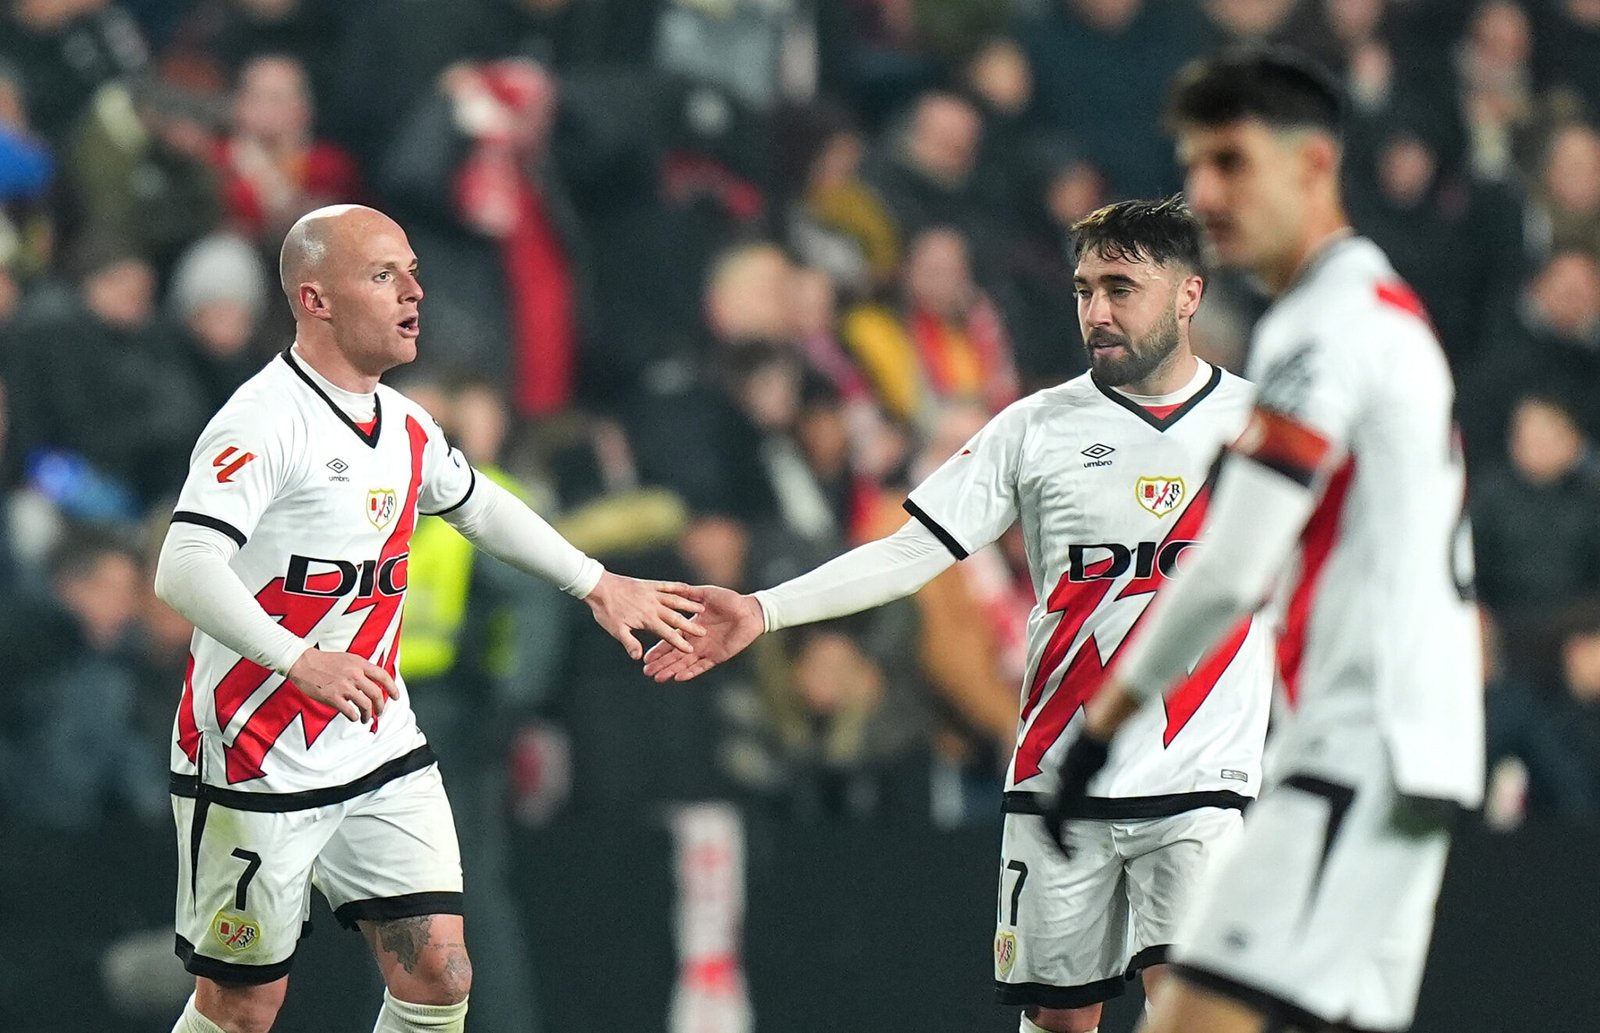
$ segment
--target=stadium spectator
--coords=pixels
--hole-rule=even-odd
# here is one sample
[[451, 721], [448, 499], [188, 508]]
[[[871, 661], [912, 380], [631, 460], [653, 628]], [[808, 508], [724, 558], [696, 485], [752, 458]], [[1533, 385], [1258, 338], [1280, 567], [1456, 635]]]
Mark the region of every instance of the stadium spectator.
[[984, 201], [988, 208], [1002, 217], [1011, 217], [1021, 203], [1028, 187], [1027, 147], [1033, 131], [1033, 76], [1026, 52], [1016, 40], [999, 35], [987, 41], [963, 64], [960, 72], [965, 93], [979, 111], [982, 127], [975, 178], [985, 192]]
[[167, 292], [167, 308], [180, 330], [180, 353], [201, 393], [199, 403], [206, 414], [212, 413], [267, 360], [273, 347], [260, 338], [267, 294], [267, 273], [256, 250], [242, 237], [218, 234], [197, 241], [178, 259]]
[[[47, 144], [32, 131], [23, 102], [20, 83], [4, 65], [0, 63], [0, 267], [16, 267], [35, 272], [43, 270], [49, 260], [47, 196], [55, 175], [55, 159]], [[4, 323], [8, 306], [0, 299], [0, 324]]]
[[1534, 668], [1553, 642], [1555, 620], [1572, 600], [1600, 594], [1600, 481], [1591, 448], [1566, 404], [1552, 398], [1526, 394], [1518, 400], [1511, 417], [1506, 461], [1483, 469], [1471, 484], [1471, 512], [1476, 548], [1478, 596], [1498, 624], [1509, 667], [1520, 672]]
[[1312, 5], [1296, 0], [1200, 0], [1199, 6], [1210, 22], [1221, 45], [1284, 44], [1291, 45], [1331, 67], [1334, 63], [1331, 42]]
[[[1086, 157], [1107, 175], [1113, 196], [1156, 196], [1171, 193], [1178, 183], [1170, 146], [1158, 129], [1165, 85], [1178, 68], [1205, 45], [1206, 27], [1189, 5], [1133, 0], [1052, 0], [1037, 20], [1026, 23], [1020, 31], [1033, 65], [1039, 116], [1081, 147]], [[1139, 75], [1126, 74], [1137, 67]]]
[[[83, 519], [131, 519], [141, 514], [143, 505], [179, 485], [193, 438], [206, 417], [198, 400], [198, 391], [177, 356], [173, 334], [154, 314], [155, 274], [145, 259], [120, 240], [92, 237], [75, 248], [79, 290], [64, 310], [42, 313], [18, 329], [9, 362], [14, 447], [37, 483], [48, 482], [60, 508]], [[104, 494], [87, 486], [97, 480], [108, 483]], [[88, 469], [68, 474], [80, 462]]]
[[249, 59], [240, 70], [232, 101], [232, 134], [217, 147], [216, 159], [223, 176], [223, 191], [229, 217], [235, 228], [269, 248], [279, 242], [288, 226], [306, 212], [326, 204], [364, 201], [360, 175], [352, 157], [339, 146], [314, 136], [316, 110], [308, 76], [300, 58], [287, 54], [270, 54]]
[[1592, 821], [1600, 816], [1600, 786], [1595, 783], [1592, 761], [1580, 753], [1573, 729], [1564, 724], [1566, 706], [1560, 697], [1549, 692], [1536, 672], [1522, 672], [1492, 657], [1487, 670], [1485, 709], [1486, 755], [1490, 773], [1485, 819], [1493, 828], [1512, 828], [1528, 819], [1547, 819]]
[[15, 66], [20, 74], [30, 120], [47, 138], [60, 143], [103, 85], [122, 80], [144, 69], [148, 60], [147, 46], [133, 18], [109, 0], [16, 0], [0, 18], [0, 58]]
[[215, 229], [223, 217], [220, 177], [212, 163], [221, 115], [207, 98], [163, 84], [147, 82], [135, 91], [112, 86], [77, 125], [63, 152], [63, 172], [85, 232], [128, 239], [163, 276], [189, 242]]
[[866, 140], [845, 114], [825, 107], [795, 109], [780, 116], [778, 138], [790, 148], [780, 161], [789, 180], [792, 199], [785, 228], [791, 244], [804, 261], [825, 270], [839, 286], [858, 296], [891, 284], [902, 254], [898, 228], [875, 192], [860, 178]]
[[1526, 155], [1539, 113], [1531, 63], [1533, 42], [1530, 18], [1522, 5], [1511, 0], [1485, 0], [1477, 6], [1455, 59], [1455, 98], [1467, 130], [1467, 162], [1474, 175], [1494, 182], [1516, 177], [1518, 161]]
[[902, 240], [907, 240], [931, 226], [945, 225], [958, 227], [981, 248], [991, 243], [992, 213], [986, 207], [987, 196], [975, 177], [984, 127], [977, 109], [968, 101], [949, 93], [931, 92], [920, 97], [897, 130], [890, 133], [883, 148], [869, 159], [863, 176], [890, 213]]
[[920, 233], [910, 244], [896, 305], [870, 303], [855, 308], [845, 317], [844, 336], [854, 357], [872, 383], [881, 403], [892, 417], [913, 426], [930, 430], [937, 417], [937, 402], [949, 398], [980, 399], [995, 411], [1016, 398], [1017, 378], [1006, 331], [998, 309], [974, 282], [967, 241], [954, 229], [934, 227]]
[[384, 159], [379, 182], [410, 224], [419, 256], [434, 270], [429, 283], [431, 339], [438, 344], [418, 357], [424, 368], [469, 368], [508, 384], [513, 411], [521, 418], [547, 416], [572, 403], [578, 382], [586, 280], [580, 226], [548, 150], [559, 88], [549, 71], [526, 59], [455, 65], [413, 116]]
[[1086, 369], [1072, 281], [1074, 267], [1070, 227], [1109, 201], [1106, 177], [1082, 155], [1058, 140], [1036, 143], [1030, 152], [1028, 189], [1016, 212], [1007, 255], [1006, 311], [1008, 328], [1012, 331], [1019, 374], [1024, 384], [1036, 389], [1068, 379]]
[[1590, 121], [1600, 120], [1600, 0], [1555, 0], [1543, 10], [1544, 20], [1537, 33], [1536, 59], [1541, 67], [1542, 79], [1553, 92], [1556, 106], [1574, 111]]
[[1563, 623], [1563, 633], [1558, 651], [1563, 692], [1561, 696], [1560, 724], [1576, 743], [1580, 757], [1588, 773], [1590, 800], [1600, 796], [1600, 601], [1589, 599], [1575, 604]]
[[768, 666], [769, 681], [764, 686], [767, 718], [782, 779], [782, 791], [776, 803], [783, 817], [803, 823], [862, 822], [912, 826], [924, 823], [929, 812], [926, 744], [930, 719], [918, 682], [901, 659], [912, 645], [910, 604], [900, 603], [872, 621], [875, 632], [844, 622], [798, 629], [778, 646], [782, 666]]
[[1530, 228], [1533, 245], [1540, 254], [1566, 250], [1582, 251], [1600, 261], [1600, 131], [1588, 123], [1570, 123], [1556, 129], [1549, 139], [1538, 179]]
[[[733, 247], [714, 263], [707, 277], [699, 355], [686, 355], [656, 364], [646, 374], [644, 389], [624, 410], [643, 483], [665, 486], [678, 493], [696, 514], [721, 514], [739, 521], [760, 521], [773, 517], [778, 507], [759, 454], [765, 432], [786, 426], [794, 408], [792, 394], [799, 368], [793, 298], [793, 265], [779, 247], [761, 242]], [[699, 414], [693, 422], [682, 419], [685, 411]]]
[[184, 13], [171, 42], [161, 49], [159, 63], [169, 70], [180, 66], [194, 80], [214, 83], [225, 89], [251, 60], [266, 55], [293, 55], [303, 63], [313, 85], [313, 96], [330, 97], [339, 80], [338, 60], [341, 41], [350, 20], [338, 6], [311, 0], [201, 0]]
[[1510, 412], [1518, 393], [1529, 389], [1553, 392], [1566, 399], [1587, 437], [1600, 439], [1600, 263], [1585, 253], [1567, 251], [1555, 254], [1531, 277], [1506, 325], [1495, 328], [1481, 362], [1463, 377], [1459, 413], [1471, 458], [1501, 453]]
[[91, 830], [115, 810], [154, 823], [168, 812], [166, 763], [160, 746], [137, 735], [132, 721], [138, 685], [124, 650], [138, 614], [144, 572], [135, 553], [108, 536], [80, 531], [69, 535], [53, 553], [48, 566], [49, 594], [11, 609], [0, 643], [9, 686], [0, 700], [0, 802], [9, 820], [26, 825]]

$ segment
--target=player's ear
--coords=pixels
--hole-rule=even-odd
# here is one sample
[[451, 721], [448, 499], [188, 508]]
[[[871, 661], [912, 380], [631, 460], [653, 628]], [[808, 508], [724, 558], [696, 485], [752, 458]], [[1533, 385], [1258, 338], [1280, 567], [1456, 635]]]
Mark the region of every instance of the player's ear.
[[1329, 135], [1318, 132], [1307, 133], [1301, 147], [1303, 166], [1309, 180], [1324, 180], [1330, 177], [1337, 179], [1339, 174], [1340, 150], [1338, 143]]
[[318, 319], [329, 319], [331, 315], [326, 298], [316, 284], [301, 284], [299, 288], [299, 303], [307, 313]]
[[1181, 319], [1193, 317], [1197, 311], [1203, 296], [1205, 285], [1203, 277], [1196, 273], [1191, 273], [1178, 283], [1176, 315]]

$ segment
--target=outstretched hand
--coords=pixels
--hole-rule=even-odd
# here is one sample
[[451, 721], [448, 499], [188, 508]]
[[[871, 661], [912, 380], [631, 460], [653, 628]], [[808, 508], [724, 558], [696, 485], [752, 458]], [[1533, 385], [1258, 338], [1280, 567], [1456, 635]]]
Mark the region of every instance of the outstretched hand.
[[660, 645], [687, 655], [691, 650], [690, 640], [706, 635], [706, 631], [692, 622], [687, 615], [700, 613], [704, 607], [699, 597], [702, 590], [682, 583], [647, 581], [619, 575], [607, 571], [583, 601], [588, 604], [597, 623], [625, 648], [631, 659], [640, 660], [645, 651], [633, 633], [641, 629], [662, 638]]
[[759, 604], [754, 597], [715, 586], [699, 586], [693, 589], [704, 604], [703, 611], [690, 624], [702, 633], [687, 650], [679, 651], [667, 647], [665, 642], [657, 644], [645, 657], [643, 673], [658, 683], [687, 681], [734, 657], [765, 631], [765, 620]]

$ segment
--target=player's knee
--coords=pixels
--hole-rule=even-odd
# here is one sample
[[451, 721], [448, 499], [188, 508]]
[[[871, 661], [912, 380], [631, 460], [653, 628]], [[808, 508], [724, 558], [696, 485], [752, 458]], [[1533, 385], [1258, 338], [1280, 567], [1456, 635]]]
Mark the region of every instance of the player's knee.
[[[1023, 1016], [1033, 1027], [1046, 1033], [1093, 1033], [1099, 1026], [1103, 1006], [1099, 1003], [1079, 1008], [1031, 1008]], [[1022, 1028], [1027, 1030], [1027, 1023]]]
[[199, 1012], [227, 1033], [268, 1033], [275, 1022], [285, 998], [288, 979], [281, 979], [264, 985], [226, 984], [201, 977], [197, 982], [195, 1003]]
[[466, 1000], [470, 992], [472, 981], [472, 968], [470, 959], [464, 947], [452, 946], [447, 949], [429, 952], [412, 974], [412, 993], [405, 998], [418, 1004], [433, 1005], [454, 1005]]

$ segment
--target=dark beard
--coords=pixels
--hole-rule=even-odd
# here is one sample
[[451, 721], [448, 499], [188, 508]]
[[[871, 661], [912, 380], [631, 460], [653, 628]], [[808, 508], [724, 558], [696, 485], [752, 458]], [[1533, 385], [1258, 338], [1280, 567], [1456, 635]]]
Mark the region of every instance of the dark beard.
[[[1095, 381], [1109, 387], [1120, 387], [1145, 379], [1173, 354], [1181, 340], [1176, 314], [1169, 309], [1163, 320], [1142, 339], [1135, 341], [1105, 332], [1091, 331], [1085, 345]], [[1115, 358], [1095, 352], [1093, 345], [1097, 343], [1124, 345], [1126, 354]]]

